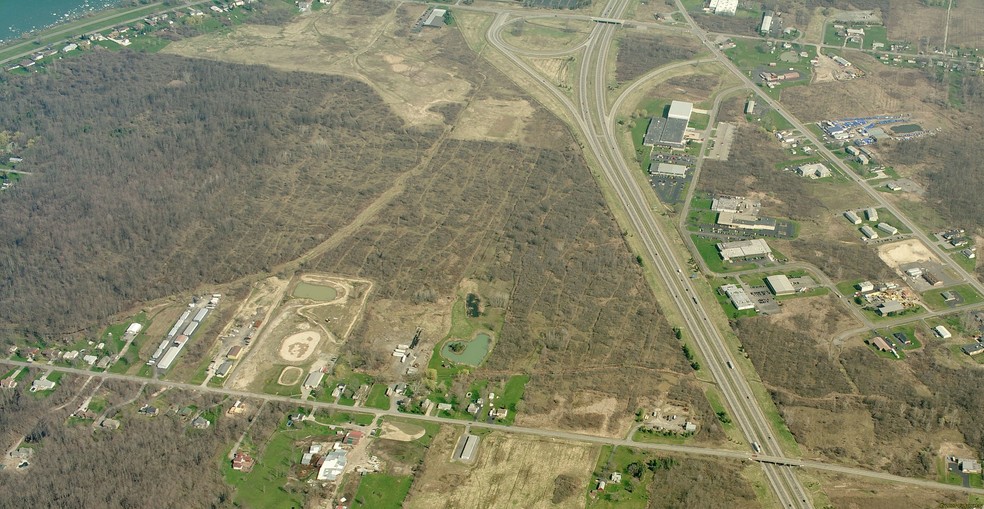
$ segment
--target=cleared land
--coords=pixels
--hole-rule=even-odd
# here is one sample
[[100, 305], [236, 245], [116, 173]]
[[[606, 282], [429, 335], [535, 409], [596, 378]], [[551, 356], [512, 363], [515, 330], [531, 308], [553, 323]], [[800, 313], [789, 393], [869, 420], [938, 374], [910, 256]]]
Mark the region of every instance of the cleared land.
[[[483, 437], [474, 465], [469, 467], [457, 462], [451, 464], [450, 457], [458, 435], [447, 427], [434, 441], [407, 500], [407, 507], [414, 508], [449, 507], [525, 507], [534, 508], [557, 507], [577, 508], [585, 505], [584, 490], [590, 483], [591, 468], [597, 456], [599, 448], [578, 443], [542, 440], [523, 436], [493, 433]], [[558, 502], [553, 502], [555, 480], [562, 476], [573, 478], [573, 493]]]

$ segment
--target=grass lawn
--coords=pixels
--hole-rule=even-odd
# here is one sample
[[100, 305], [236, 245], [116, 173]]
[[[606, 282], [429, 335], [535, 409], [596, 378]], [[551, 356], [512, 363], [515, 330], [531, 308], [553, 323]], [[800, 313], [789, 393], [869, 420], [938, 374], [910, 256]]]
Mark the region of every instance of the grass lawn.
[[934, 289], [921, 294], [923, 300], [933, 311], [945, 309], [949, 306], [944, 300], [942, 293], [947, 291], [957, 293], [963, 300], [962, 304], [974, 304], [983, 301], [981, 296], [970, 284], [965, 284], [943, 289]]
[[376, 383], [372, 386], [364, 406], [386, 410], [390, 408], [390, 398], [386, 394], [388, 387], [386, 384]]
[[958, 252], [950, 255], [954, 262], [956, 263], [965, 270], [972, 273], [976, 270], [977, 262], [976, 258], [972, 259], [969, 258], [963, 254]]
[[371, 473], [363, 476], [352, 502], [352, 508], [395, 509], [402, 507], [403, 502], [410, 488], [413, 478], [412, 476], [397, 476], [379, 473]]
[[252, 507], [277, 508], [287, 508], [302, 507], [304, 500], [299, 494], [289, 492], [284, 489], [284, 483], [290, 472], [290, 467], [300, 459], [301, 450], [294, 447], [294, 442], [300, 435], [297, 430], [276, 432], [266, 445], [251, 472], [245, 473], [233, 470], [229, 461], [223, 455], [224, 471], [226, 482], [235, 487], [235, 499], [238, 503]]
[[371, 414], [352, 412], [326, 411], [328, 412], [318, 414], [316, 418], [319, 422], [323, 422], [329, 424], [340, 424], [353, 423], [362, 426], [370, 425], [375, 419], [375, 415]]
[[515, 419], [517, 411], [517, 405], [524, 395], [526, 382], [527, 384], [530, 378], [529, 375], [516, 375], [509, 378], [504, 387], [502, 393], [497, 393], [495, 404], [496, 407], [504, 407], [508, 409], [508, 415], [503, 419], [501, 419], [501, 423], [508, 425], [513, 423]]
[[651, 161], [652, 148], [648, 146], [643, 145], [645, 134], [647, 132], [650, 121], [649, 117], [642, 117], [634, 120], [633, 126], [631, 130], [631, 134], [636, 155], [641, 170], [647, 171]]
[[769, 110], [759, 117], [760, 119], [761, 126], [768, 131], [780, 131], [792, 129], [792, 124], [776, 110], [770, 108]]
[[632, 436], [632, 441], [644, 443], [657, 443], [664, 444], [681, 445], [686, 443], [688, 437], [679, 434], [666, 432], [666, 433], [656, 430], [650, 431], [642, 429], [638, 429]]

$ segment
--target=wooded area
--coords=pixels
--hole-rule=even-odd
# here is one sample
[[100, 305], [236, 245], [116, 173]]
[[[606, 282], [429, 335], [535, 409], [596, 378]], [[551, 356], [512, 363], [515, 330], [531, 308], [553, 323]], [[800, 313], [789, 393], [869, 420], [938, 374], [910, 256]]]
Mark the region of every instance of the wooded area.
[[619, 39], [616, 63], [616, 80], [621, 83], [635, 79], [650, 71], [674, 61], [690, 60], [695, 55], [700, 47], [695, 39], [684, 37], [659, 36], [630, 33]]
[[397, 174], [413, 166], [437, 134], [406, 128], [368, 86], [343, 77], [277, 72], [267, 68], [127, 53], [96, 52], [56, 63], [47, 74], [0, 77], [0, 128], [16, 133], [29, 146], [18, 169], [36, 173], [0, 196], [0, 210], [6, 222], [0, 236], [0, 320], [3, 329], [22, 334], [63, 334], [85, 329], [138, 302], [264, 270], [300, 254], [347, 222]]

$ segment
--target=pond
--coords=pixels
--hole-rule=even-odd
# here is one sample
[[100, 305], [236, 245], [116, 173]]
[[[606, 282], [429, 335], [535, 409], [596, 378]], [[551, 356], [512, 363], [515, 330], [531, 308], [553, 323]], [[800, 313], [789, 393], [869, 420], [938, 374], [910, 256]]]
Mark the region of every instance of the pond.
[[[456, 363], [464, 364], [477, 367], [484, 359], [488, 354], [491, 344], [491, 337], [488, 333], [480, 332], [472, 339], [467, 341], [455, 339], [447, 341], [441, 350], [441, 355], [445, 358]], [[454, 344], [460, 345], [460, 350], [455, 352]]]
[[337, 296], [337, 292], [333, 287], [308, 283], [304, 282], [299, 282], [292, 293], [295, 298], [300, 298], [326, 302], [334, 300]]

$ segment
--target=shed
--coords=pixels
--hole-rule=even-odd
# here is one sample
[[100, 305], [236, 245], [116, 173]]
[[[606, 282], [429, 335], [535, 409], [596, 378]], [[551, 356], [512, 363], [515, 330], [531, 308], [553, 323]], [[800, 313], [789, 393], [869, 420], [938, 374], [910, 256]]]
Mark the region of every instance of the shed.
[[952, 337], [952, 335], [945, 326], [941, 325], [937, 325], [933, 330], [940, 338], [944, 339], [948, 339]]
[[321, 385], [324, 375], [321, 371], [311, 371], [307, 376], [302, 386], [305, 389], [316, 389]]

